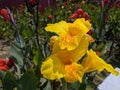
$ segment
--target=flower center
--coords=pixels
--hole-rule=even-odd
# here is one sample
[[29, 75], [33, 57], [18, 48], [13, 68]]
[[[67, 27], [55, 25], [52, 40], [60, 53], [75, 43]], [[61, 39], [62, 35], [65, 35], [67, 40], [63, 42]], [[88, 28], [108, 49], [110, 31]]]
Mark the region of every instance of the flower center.
[[69, 26], [69, 30], [68, 33], [72, 36], [74, 36], [78, 34], [79, 32], [77, 25], [70, 24]]

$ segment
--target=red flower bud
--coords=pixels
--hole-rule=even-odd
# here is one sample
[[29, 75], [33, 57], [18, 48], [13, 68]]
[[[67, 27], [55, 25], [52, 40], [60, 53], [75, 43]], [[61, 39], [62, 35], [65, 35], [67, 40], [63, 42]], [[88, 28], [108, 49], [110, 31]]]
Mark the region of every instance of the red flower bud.
[[104, 5], [108, 4], [110, 1], [111, 0], [103, 0]]
[[36, 4], [36, 0], [29, 0], [29, 3], [34, 4]]
[[68, 6], [68, 2], [64, 2], [63, 6], [64, 4], [64, 7], [66, 7]]
[[11, 67], [14, 66], [14, 60], [11, 58], [10, 57], [7, 63], [7, 65], [9, 68], [13, 68]]
[[118, 0], [115, 4], [114, 6], [117, 8], [119, 8], [120, 6], [120, 0]]
[[3, 17], [5, 22], [9, 22], [9, 16], [7, 10], [3, 8], [4, 9], [1, 9], [0, 13]]
[[82, 16], [83, 15], [83, 11], [80, 7], [77, 11], [78, 16]]
[[93, 31], [91, 30], [90, 29], [87, 33], [87, 34], [92, 35]]
[[0, 59], [0, 70], [7, 71], [8, 69], [7, 62], [8, 61], [4, 59]]
[[99, 57], [100, 53], [99, 51], [98, 51], [96, 51], [96, 55], [98, 55]]
[[78, 14], [77, 13], [73, 13], [69, 18], [71, 19], [75, 19], [78, 18]]
[[54, 16], [52, 15], [48, 15], [48, 18], [51, 20], [53, 20]]
[[85, 20], [89, 20], [89, 16], [87, 12], [84, 12], [83, 14], [83, 18], [85, 18]]

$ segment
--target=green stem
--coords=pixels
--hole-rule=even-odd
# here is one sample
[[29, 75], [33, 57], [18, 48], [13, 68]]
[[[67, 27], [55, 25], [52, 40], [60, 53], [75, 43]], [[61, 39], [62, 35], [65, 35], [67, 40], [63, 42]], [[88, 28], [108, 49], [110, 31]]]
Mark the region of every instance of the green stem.
[[67, 87], [67, 83], [63, 78], [62, 80], [62, 90], [68, 90]]
[[99, 33], [98, 38], [101, 39], [101, 36], [103, 27], [103, 23], [104, 19], [103, 21], [104, 14], [103, 16], [104, 13], [103, 8], [104, 8], [103, 1], [101, 1], [101, 9], [100, 18], [100, 22]]

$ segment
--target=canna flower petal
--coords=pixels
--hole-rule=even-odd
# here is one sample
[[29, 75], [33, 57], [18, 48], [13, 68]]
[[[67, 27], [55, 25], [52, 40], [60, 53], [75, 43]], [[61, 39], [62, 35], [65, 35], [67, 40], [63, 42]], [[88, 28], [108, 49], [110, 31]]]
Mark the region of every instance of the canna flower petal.
[[74, 24], [78, 25], [80, 30], [82, 31], [80, 32], [87, 33], [91, 28], [91, 23], [87, 20], [83, 19], [85, 18], [79, 18], [81, 19], [76, 19], [76, 21], [72, 24]]
[[[50, 38], [50, 50], [53, 52], [53, 51], [55, 52], [59, 50], [59, 45], [57, 45], [57, 47], [55, 47], [56, 45], [54, 45], [56, 41], [57, 42], [58, 39], [58, 36], [53, 36]], [[53, 46], [54, 46], [55, 50], [53, 50]], [[55, 51], [55, 50], [57, 50]], [[57, 49], [56, 49], [57, 48]]]
[[71, 23], [67, 23], [64, 21], [62, 21], [58, 23], [52, 24], [48, 24], [48, 26], [44, 29], [47, 31], [53, 32], [56, 33], [59, 37], [59, 45], [61, 49], [66, 49], [66, 47], [69, 51], [74, 49], [78, 46], [81, 39], [90, 29], [91, 27], [91, 23], [90, 25], [89, 21], [85, 21], [85, 19], [83, 18], [79, 19], [78, 18], [75, 22]]
[[118, 75], [118, 71], [115, 70], [111, 65], [106, 63], [104, 60], [97, 56], [95, 52], [91, 49], [91, 50], [87, 52], [87, 55], [84, 59], [82, 63], [81, 63], [84, 68], [85, 72], [91, 72], [96, 70], [101, 71], [105, 69], [109, 72], [110, 72], [115, 75]]
[[[86, 53], [88, 49], [89, 41], [88, 37], [85, 34], [81, 40], [79, 46], [75, 49], [70, 51], [66, 49], [60, 49], [60, 48], [57, 37], [53, 37], [52, 36], [51, 41], [52, 39], [51, 44], [53, 44], [52, 49], [53, 47], [51, 55], [42, 63], [41, 69], [41, 73], [43, 76], [44, 77], [48, 79], [53, 80], [63, 78], [65, 78], [67, 82], [74, 82], [78, 80], [81, 82], [82, 81], [82, 77], [84, 72], [83, 73], [82, 66], [79, 64], [77, 64], [77, 60], [78, 62]], [[71, 75], [68, 74], [71, 73]], [[72, 70], [69, 70], [70, 69]]]
[[74, 61], [79, 61], [86, 53], [88, 49], [89, 43], [89, 39], [85, 34], [81, 39], [79, 44], [77, 48], [69, 52], [71, 52], [71, 57], [72, 57]]
[[44, 77], [51, 80], [59, 79], [64, 77], [65, 76], [64, 65], [65, 64], [61, 63], [61, 61], [54, 56], [50, 55], [52, 56], [50, 56], [43, 62], [40, 70], [41, 72], [42, 75], [43, 73], [43, 77]]
[[84, 36], [83, 36], [80, 42], [80, 43], [76, 49], [70, 51], [66, 49], [60, 49], [59, 45], [58, 44], [58, 40], [56, 41], [55, 42], [53, 46], [53, 49], [52, 54], [55, 54], [59, 59], [60, 57], [60, 60], [64, 62], [66, 64], [73, 62], [76, 62], [80, 60], [86, 53], [88, 49], [89, 43], [89, 39], [86, 35]]
[[80, 38], [77, 36], [71, 36], [68, 34], [66, 34], [59, 37], [59, 39], [60, 42], [59, 43], [60, 48], [63, 49], [67, 48], [68, 50], [72, 50], [76, 48], [79, 44]]
[[84, 71], [83, 67], [79, 64], [78, 64], [75, 62], [73, 62], [73, 63], [69, 65], [65, 65], [66, 76], [65, 77], [66, 82], [70, 82], [69, 83], [77, 81], [82, 82], [83, 74], [84, 76]]
[[61, 21], [61, 22], [53, 24], [48, 24], [46, 28], [44, 29], [47, 31], [56, 33], [58, 35], [66, 34], [68, 30], [68, 23], [64, 22], [66, 21]]

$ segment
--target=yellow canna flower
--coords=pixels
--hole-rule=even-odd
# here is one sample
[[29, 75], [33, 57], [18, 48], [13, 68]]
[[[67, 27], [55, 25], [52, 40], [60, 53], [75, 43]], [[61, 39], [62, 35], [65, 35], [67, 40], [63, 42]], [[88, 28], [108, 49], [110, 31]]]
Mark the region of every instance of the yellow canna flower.
[[41, 72], [45, 78], [50, 79], [48, 80], [53, 80], [63, 78], [67, 81], [65, 82], [69, 82], [69, 83], [77, 81], [82, 82], [82, 79], [84, 74], [84, 70], [82, 66], [83, 65], [78, 64], [75, 62], [73, 62], [69, 64], [65, 64], [60, 61], [57, 57], [51, 56], [44, 62], [43, 63], [41, 67]]
[[89, 43], [89, 38], [85, 35], [84, 35], [81, 40], [79, 46], [75, 49], [70, 51], [66, 49], [60, 49], [59, 45], [58, 44], [58, 40], [54, 43], [52, 51], [52, 54], [56, 55], [58, 57], [65, 63], [71, 62], [69, 63], [73, 62], [76, 62], [82, 58], [86, 53], [88, 49]]
[[84, 74], [82, 66], [79, 64], [77, 64], [77, 60], [78, 62], [86, 53], [88, 48], [89, 42], [89, 40], [87, 36], [85, 35], [84, 35], [81, 40], [79, 45], [76, 49], [69, 51], [66, 49], [60, 49], [60, 48], [57, 41], [59, 40], [57, 40], [55, 41], [53, 47], [51, 55], [42, 63], [41, 67], [40, 71], [41, 69], [41, 73], [43, 76], [44, 77], [48, 79], [53, 80], [62, 78], [66, 78], [64, 79], [68, 82], [74, 82], [78, 80], [81, 82], [82, 80], [82, 78]]
[[59, 37], [59, 45], [61, 49], [63, 49], [67, 48], [68, 50], [72, 50], [76, 48], [79, 44], [80, 41], [82, 37], [83, 36], [90, 30], [91, 26], [92, 25], [88, 22], [90, 21], [85, 21], [85, 19], [83, 18], [81, 18], [76, 20], [72, 23], [68, 23], [64, 21], [62, 21], [58, 23], [52, 24], [48, 24], [46, 28], [44, 29], [47, 31], [53, 32], [57, 34]]
[[52, 36], [50, 39], [50, 49], [52, 52], [53, 46], [56, 40], [58, 40], [58, 36]]
[[78, 64], [75, 62], [73, 62], [73, 63], [69, 65], [65, 65], [65, 69], [66, 73], [65, 80], [70, 83], [72, 82], [76, 82], [77, 81], [82, 82], [82, 79], [84, 75], [84, 70], [82, 66], [83, 65]]
[[44, 77], [51, 80], [59, 79], [64, 77], [65, 76], [65, 72], [64, 67], [66, 66], [62, 63], [63, 62], [58, 59], [60, 58], [58, 58], [53, 55], [50, 56], [43, 62], [40, 70], [41, 70], [41, 74], [43, 74], [43, 78]]
[[94, 42], [95, 40], [92, 38], [93, 37], [87, 34], [85, 35], [89, 38], [89, 42], [90, 44]]
[[115, 70], [111, 65], [106, 63], [104, 60], [97, 56], [95, 52], [91, 49], [91, 50], [87, 52], [87, 56], [84, 58], [82, 63], [81, 64], [83, 67], [85, 72], [88, 73], [86, 72], [91, 72], [96, 70], [101, 71], [105, 69], [109, 72], [110, 72], [115, 75], [118, 75], [118, 71]]

